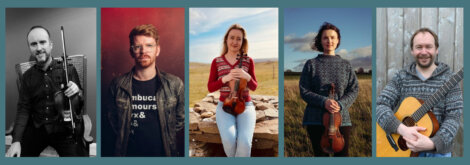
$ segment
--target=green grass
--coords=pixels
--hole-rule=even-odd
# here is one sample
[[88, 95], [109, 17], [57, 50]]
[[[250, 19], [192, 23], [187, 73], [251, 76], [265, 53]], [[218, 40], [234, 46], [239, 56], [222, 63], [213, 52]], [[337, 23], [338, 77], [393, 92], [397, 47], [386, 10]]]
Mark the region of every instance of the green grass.
[[[255, 95], [263, 95], [278, 96], [278, 61], [274, 62], [265, 62], [255, 63], [255, 73], [258, 84], [258, 88], [254, 91], [250, 91], [250, 94]], [[199, 101], [205, 97], [208, 93], [207, 85], [209, 76], [210, 68], [210, 64], [194, 63], [190, 63], [189, 68], [189, 107], [193, 107], [195, 103], [199, 102]]]
[[[301, 98], [298, 86], [299, 76], [285, 76], [284, 87], [284, 126], [285, 156], [292, 157], [313, 157], [313, 149], [312, 147], [306, 131], [302, 124], [303, 115], [306, 104]], [[372, 129], [371, 122], [371, 99], [372, 91], [371, 76], [363, 75], [358, 76], [359, 82], [359, 90], [358, 97], [349, 110], [350, 112], [353, 128], [350, 137], [350, 141], [349, 152], [350, 156], [355, 157], [371, 156], [371, 151], [372, 147], [371, 142], [371, 133]]]

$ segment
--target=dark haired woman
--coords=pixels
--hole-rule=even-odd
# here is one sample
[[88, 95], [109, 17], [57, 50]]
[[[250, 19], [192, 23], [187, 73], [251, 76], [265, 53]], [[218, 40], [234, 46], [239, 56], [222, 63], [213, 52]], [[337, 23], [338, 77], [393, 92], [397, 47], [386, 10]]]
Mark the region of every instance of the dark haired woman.
[[[256, 89], [257, 85], [254, 68], [254, 62], [250, 57], [246, 56], [243, 57], [242, 68], [238, 68], [239, 63], [237, 59], [239, 54], [248, 52], [248, 42], [245, 29], [240, 24], [233, 24], [227, 31], [224, 37], [223, 49], [221, 55], [213, 60], [211, 66], [210, 74], [208, 82], [208, 88], [209, 92], [220, 91], [220, 95], [219, 102], [216, 109], [216, 117], [218, 129], [221, 137], [225, 153], [229, 157], [249, 157], [251, 153], [252, 140], [256, 122], [256, 116], [255, 107], [251, 101], [248, 89], [253, 91]], [[247, 79], [247, 89], [243, 92], [242, 96], [246, 102], [244, 112], [236, 116], [226, 112], [223, 109], [223, 103], [230, 93], [229, 81], [238, 79]]]
[[[339, 131], [344, 136], [345, 144], [343, 150], [334, 154], [334, 156], [348, 156], [349, 137], [352, 125], [348, 110], [353, 103], [357, 96], [358, 90], [358, 82], [354, 71], [350, 63], [334, 53], [340, 44], [341, 39], [340, 30], [332, 24], [325, 22], [320, 28], [314, 40], [313, 49], [323, 53], [314, 58], [307, 61], [304, 66], [299, 83], [300, 92], [303, 100], [308, 103], [304, 113], [303, 124], [306, 126], [309, 137], [311, 141], [315, 156], [329, 156], [328, 153], [323, 152], [320, 142], [323, 133], [325, 129], [322, 123], [322, 119], [323, 113], [334, 113], [339, 112], [342, 118], [342, 122]], [[328, 98], [331, 83], [335, 83], [335, 94], [334, 99]]]

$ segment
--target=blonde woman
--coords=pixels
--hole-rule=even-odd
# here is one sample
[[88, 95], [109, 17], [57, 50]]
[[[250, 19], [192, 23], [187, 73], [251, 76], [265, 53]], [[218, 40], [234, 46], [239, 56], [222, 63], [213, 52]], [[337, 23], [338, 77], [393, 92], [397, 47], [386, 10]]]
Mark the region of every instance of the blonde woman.
[[[223, 44], [223, 49], [221, 55], [217, 57], [212, 61], [208, 85], [209, 92], [214, 92], [219, 90], [220, 94], [219, 102], [216, 109], [216, 118], [218, 127], [225, 153], [229, 157], [249, 157], [251, 153], [252, 140], [256, 122], [256, 116], [255, 107], [251, 101], [248, 88], [253, 91], [257, 88], [257, 83], [255, 75], [253, 60], [247, 56], [243, 56], [242, 68], [238, 68], [239, 60], [237, 60], [242, 51], [245, 55], [248, 51], [248, 42], [245, 29], [240, 24], [233, 24], [227, 31], [224, 37]], [[230, 93], [229, 81], [238, 79], [247, 79], [247, 89], [242, 92], [242, 96], [246, 102], [245, 103], [245, 111], [238, 115], [233, 115], [223, 110], [223, 103]]]

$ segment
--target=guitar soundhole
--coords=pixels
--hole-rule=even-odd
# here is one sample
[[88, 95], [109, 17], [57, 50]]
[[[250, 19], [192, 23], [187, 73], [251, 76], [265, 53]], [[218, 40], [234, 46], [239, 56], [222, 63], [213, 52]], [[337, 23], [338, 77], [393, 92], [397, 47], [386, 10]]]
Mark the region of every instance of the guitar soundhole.
[[[402, 122], [405, 126], [410, 127], [415, 126], [416, 124], [414, 120], [410, 117], [405, 117]], [[398, 145], [400, 149], [404, 151], [408, 150], [408, 148], [406, 144], [406, 139], [405, 141], [401, 135], [398, 140]]]
[[402, 122], [405, 126], [410, 127], [417, 125], [416, 124], [414, 120], [410, 117], [405, 117]]

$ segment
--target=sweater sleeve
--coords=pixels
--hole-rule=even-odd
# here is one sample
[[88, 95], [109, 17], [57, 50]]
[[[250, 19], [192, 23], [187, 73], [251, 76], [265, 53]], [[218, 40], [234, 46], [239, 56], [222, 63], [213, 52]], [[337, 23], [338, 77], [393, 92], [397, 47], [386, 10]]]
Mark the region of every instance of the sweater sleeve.
[[460, 125], [460, 116], [462, 115], [463, 107], [463, 101], [462, 92], [459, 85], [456, 85], [452, 90], [448, 92], [445, 98], [445, 106], [444, 117], [439, 129], [435, 135], [430, 139], [434, 142], [435, 148], [437, 153], [444, 153], [451, 152], [453, 147], [453, 142], [456, 135], [459, 129]]
[[208, 91], [212, 93], [220, 89], [223, 85], [222, 79], [218, 79], [218, 74], [216, 60], [215, 58], [212, 62], [210, 72], [208, 83]]
[[340, 104], [341, 108], [341, 110], [348, 110], [354, 102], [358, 94], [359, 87], [357, 78], [355, 73], [351, 66], [349, 64], [349, 70], [347, 86], [345, 89], [344, 95], [340, 98], [339, 97], [338, 103]]
[[315, 73], [312, 60], [310, 60], [305, 63], [300, 79], [299, 84], [300, 94], [303, 100], [309, 104], [312, 105], [322, 108], [324, 107], [324, 104], [327, 99], [327, 97], [318, 94], [313, 91], [312, 91], [314, 83], [313, 80], [314, 75], [315, 77]]
[[395, 75], [395, 76], [385, 87], [382, 91], [380, 95], [378, 96], [376, 104], [377, 105], [376, 110], [377, 123], [378, 123], [383, 130], [387, 133], [396, 133], [397, 129], [401, 122], [394, 116], [393, 108], [394, 110], [396, 105], [397, 105], [400, 98], [400, 92], [398, 84], [400, 84], [399, 79], [399, 73]]
[[255, 74], [254, 62], [251, 57], [250, 59], [249, 57], [250, 63], [250, 64], [248, 72], [250, 74], [251, 78], [251, 79], [247, 84], [248, 88], [253, 91], [255, 91], [257, 87], [257, 82]]

